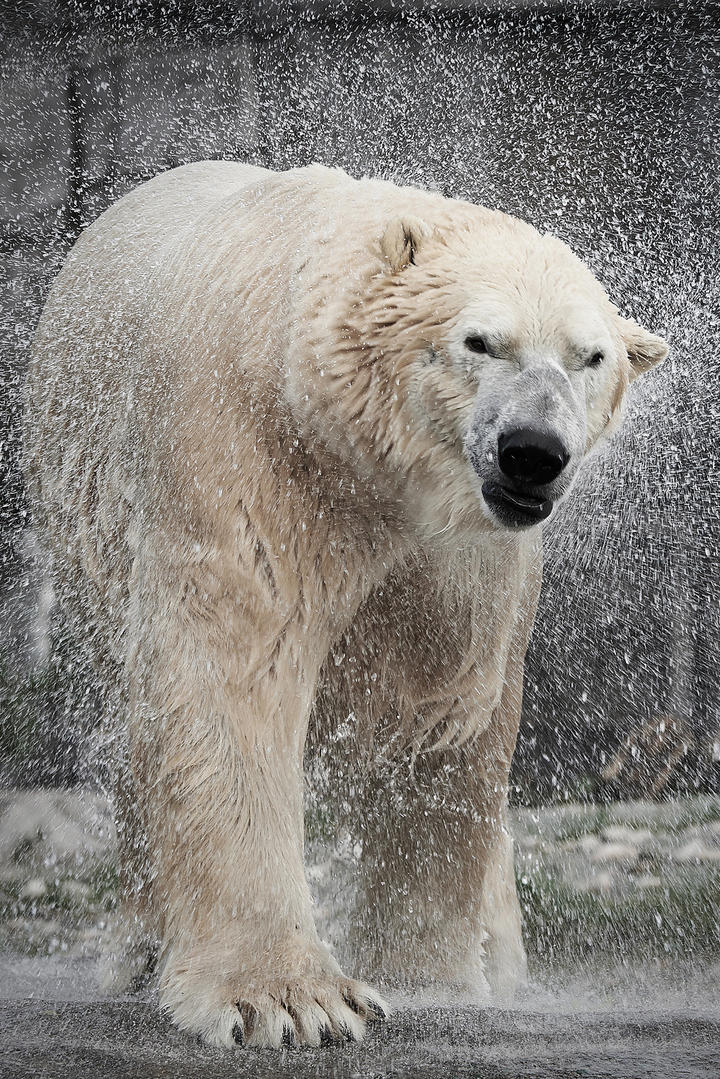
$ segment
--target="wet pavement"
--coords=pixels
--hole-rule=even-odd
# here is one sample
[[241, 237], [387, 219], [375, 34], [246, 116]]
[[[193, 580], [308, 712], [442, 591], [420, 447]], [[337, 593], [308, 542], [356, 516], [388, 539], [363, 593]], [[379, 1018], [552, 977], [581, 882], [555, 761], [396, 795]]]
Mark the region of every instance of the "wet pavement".
[[[661, 806], [639, 803], [600, 807], [571, 805], [513, 812], [518, 878], [533, 976], [513, 1009], [477, 1008], [452, 998], [395, 998], [396, 1010], [387, 1023], [371, 1027], [363, 1044], [296, 1050], [212, 1050], [176, 1030], [158, 1010], [152, 991], [141, 997], [102, 998], [99, 973], [116, 896], [113, 831], [105, 803], [91, 792], [25, 791], [0, 796], [0, 1079], [224, 1079], [228, 1077], [375, 1079], [390, 1077], [457, 1079], [718, 1079], [720, 1073], [720, 948], [717, 913], [720, 890], [720, 802], [701, 798]], [[353, 868], [352, 850], [331, 852], [319, 840], [308, 861], [321, 932], [342, 957], [344, 923]]]
[[197, 1041], [176, 1031], [151, 1003], [122, 1001], [87, 1002], [27, 1000], [0, 1002], [0, 1074], [3, 1078], [58, 1077], [77, 1079], [221, 1079], [243, 1077], [374, 1079], [379, 1076], [450, 1079], [546, 1079], [606, 1079], [679, 1079], [701, 1077], [716, 1079], [720, 1071], [720, 1021], [667, 1014], [609, 1015], [605, 1013], [575, 1014], [424, 1006], [400, 1011], [387, 1023], [373, 1027], [363, 1044], [311, 1049], [221, 1051], [204, 1048]]

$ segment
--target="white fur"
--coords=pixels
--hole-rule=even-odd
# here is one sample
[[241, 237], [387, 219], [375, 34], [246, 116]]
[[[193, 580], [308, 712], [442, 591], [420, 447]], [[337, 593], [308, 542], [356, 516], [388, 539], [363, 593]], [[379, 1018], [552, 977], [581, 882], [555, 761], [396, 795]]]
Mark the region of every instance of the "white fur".
[[[630, 375], [661, 357], [663, 343], [619, 316], [592, 275], [565, 246], [514, 219], [457, 201], [313, 166], [281, 174], [229, 163], [205, 163], [172, 171], [142, 186], [104, 214], [79, 240], [54, 284], [39, 327], [28, 382], [26, 461], [37, 525], [53, 553], [56, 592], [91, 644], [114, 707], [107, 720], [118, 771], [117, 803], [130, 980], [152, 937], [160, 943], [160, 1000], [176, 1023], [216, 1045], [318, 1044], [323, 1036], [361, 1038], [366, 1020], [387, 1009], [373, 989], [344, 976], [316, 933], [303, 862], [303, 762], [306, 751], [327, 755], [335, 804], [362, 844], [360, 896], [352, 930], [360, 969], [403, 984], [458, 986], [480, 1000], [490, 984], [505, 995], [525, 969], [505, 813], [508, 772], [520, 715], [523, 661], [540, 584], [540, 530], [508, 531], [489, 512], [481, 491], [501, 423], [530, 417], [556, 427], [572, 450], [572, 463], [556, 487], [560, 498], [584, 456], [619, 411]], [[495, 358], [470, 357], [463, 342], [469, 332], [490, 334], [505, 351]], [[603, 373], [587, 373], [578, 359], [600, 340], [609, 353]], [[352, 714], [354, 739], [336, 740], [337, 723]], [[471, 438], [480, 448], [476, 472], [468, 455]], [[583, 340], [577, 325], [598, 328]]]

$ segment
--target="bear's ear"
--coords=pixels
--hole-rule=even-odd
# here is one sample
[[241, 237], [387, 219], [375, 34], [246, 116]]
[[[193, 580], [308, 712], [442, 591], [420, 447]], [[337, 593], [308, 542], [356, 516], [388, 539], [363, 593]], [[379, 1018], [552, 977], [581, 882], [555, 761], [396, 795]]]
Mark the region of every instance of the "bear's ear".
[[429, 232], [428, 228], [420, 219], [406, 218], [396, 218], [389, 223], [380, 241], [381, 251], [389, 262], [392, 272], [400, 272], [408, 266], [415, 263], [415, 256]]
[[668, 356], [669, 346], [665, 340], [645, 330], [632, 319], [619, 318], [620, 331], [626, 347], [631, 366], [631, 381], [664, 360]]

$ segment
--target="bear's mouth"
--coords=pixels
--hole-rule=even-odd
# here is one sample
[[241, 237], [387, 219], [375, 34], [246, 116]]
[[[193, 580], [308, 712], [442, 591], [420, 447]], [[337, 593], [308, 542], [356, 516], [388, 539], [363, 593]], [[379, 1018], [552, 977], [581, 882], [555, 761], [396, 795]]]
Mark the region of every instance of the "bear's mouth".
[[546, 519], [551, 513], [554, 504], [552, 500], [530, 493], [508, 488], [500, 484], [487, 481], [482, 486], [482, 494], [487, 504], [502, 523], [510, 527], [527, 527]]

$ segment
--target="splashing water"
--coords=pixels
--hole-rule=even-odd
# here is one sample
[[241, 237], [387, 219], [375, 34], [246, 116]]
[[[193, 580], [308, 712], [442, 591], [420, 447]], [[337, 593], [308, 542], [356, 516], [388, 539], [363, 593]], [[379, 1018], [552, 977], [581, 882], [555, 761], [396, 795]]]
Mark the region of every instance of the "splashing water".
[[[514, 774], [519, 885], [536, 985], [528, 1009], [625, 1011], [638, 987], [637, 962], [648, 990], [648, 1014], [667, 1008], [715, 1022], [706, 1004], [717, 983], [717, 760], [720, 741], [718, 571], [719, 292], [716, 259], [720, 125], [716, 13], [710, 4], [606, 11], [580, 6], [441, 13], [417, 5], [324, 7], [263, 3], [236, 15], [203, 8], [155, 17], [142, 9], [78, 6], [75, 16], [8, 20], [0, 82], [9, 166], [0, 196], [4, 227], [1, 354], [5, 400], [0, 461], [5, 498], [0, 519], [0, 603], [4, 617], [0, 729], [5, 785], [22, 788], [87, 779], [88, 742], [75, 733], [97, 709], [97, 692], [53, 611], [28, 522], [17, 461], [18, 424], [25, 359], [46, 287], [75, 237], [110, 201], [159, 169], [208, 157], [241, 158], [278, 169], [318, 161], [435, 190], [514, 213], [564, 239], [590, 264], [620, 307], [671, 341], [671, 360], [631, 390], [624, 429], [587, 462], [570, 499], [545, 528], [545, 587], [526, 668], [526, 699]], [[58, 834], [46, 849], [7, 819], [16, 797], [3, 803], [2, 836], [15, 836], [3, 879], [3, 932], [18, 995], [43, 992], [56, 976], [17, 950], [95, 956], [115, 890], [110, 847], [58, 853]], [[350, 886], [353, 851], [319, 852], [314, 886], [330, 938], [339, 933], [330, 898]], [[694, 794], [688, 801], [624, 810], [601, 800], [620, 794], [652, 795], [651, 777], [672, 764], [660, 793]], [[629, 989], [613, 991], [617, 973], [599, 978], [594, 996], [582, 968], [622, 970], [631, 952]], [[53, 801], [44, 824], [77, 828], [77, 812]], [[628, 738], [632, 741], [617, 777], [600, 779]], [[94, 821], [104, 835], [104, 803], [87, 794]], [[579, 990], [561, 987], [568, 958]], [[654, 748], [639, 736], [650, 725]], [[309, 832], [320, 811], [310, 805]], [[587, 796], [602, 802], [577, 808]]]

